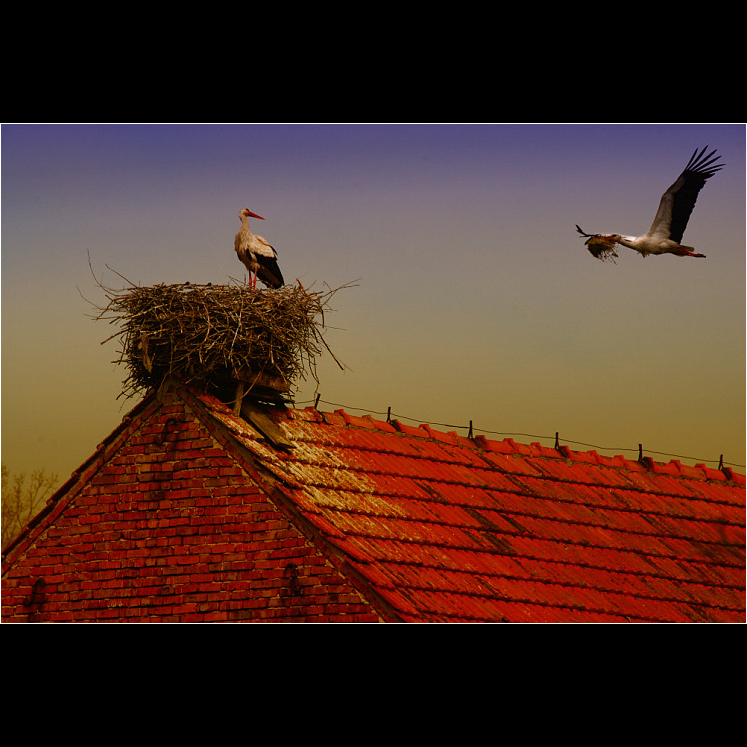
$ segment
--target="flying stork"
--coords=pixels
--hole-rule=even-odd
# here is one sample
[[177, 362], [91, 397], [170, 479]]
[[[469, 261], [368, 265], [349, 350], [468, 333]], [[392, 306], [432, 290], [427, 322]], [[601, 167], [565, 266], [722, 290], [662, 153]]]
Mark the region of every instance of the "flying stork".
[[707, 146], [699, 152], [697, 148], [684, 170], [662, 196], [658, 210], [649, 231], [640, 237], [624, 236], [617, 234], [587, 234], [576, 224], [577, 232], [588, 238], [585, 243], [592, 255], [601, 260], [618, 256], [613, 249], [617, 243], [637, 251], [644, 257], [650, 254], [673, 254], [677, 256], [705, 257], [704, 254], [695, 253], [694, 248], [680, 244], [691, 213], [693, 209], [699, 193], [709, 178], [722, 168], [723, 164], [715, 165], [721, 156], [714, 156], [716, 149], [704, 156]]
[[255, 290], [257, 279], [261, 280], [268, 288], [279, 288], [285, 283], [277, 262], [277, 252], [265, 239], [252, 233], [249, 227], [249, 217], [265, 220], [260, 216], [252, 212], [247, 207], [238, 212], [242, 225], [235, 237], [234, 247], [239, 259], [245, 266], [250, 274], [250, 287]]

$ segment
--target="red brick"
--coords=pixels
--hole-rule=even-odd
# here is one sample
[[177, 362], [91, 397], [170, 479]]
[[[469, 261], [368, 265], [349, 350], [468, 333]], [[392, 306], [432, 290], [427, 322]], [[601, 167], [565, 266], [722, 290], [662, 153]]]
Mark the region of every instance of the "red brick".
[[[6, 551], [2, 582], [3, 620], [175, 622], [282, 621], [378, 622], [381, 615], [398, 619], [488, 619], [547, 619], [566, 608], [580, 620], [623, 619], [611, 613], [619, 606], [639, 619], [730, 620], [744, 617], [743, 560], [744, 478], [723, 470], [640, 463], [559, 449], [441, 433], [430, 427], [409, 428], [345, 414], [323, 415], [312, 409], [294, 413], [281, 425], [300, 437], [298, 450], [284, 451], [243, 437], [240, 421], [232, 431], [212, 413], [230, 419], [230, 410], [210, 396], [167, 386], [161, 401], [150, 394], [52, 500], [40, 516]], [[612, 574], [623, 585], [605, 598], [598, 591]], [[669, 575], [687, 581], [676, 605], [663, 599], [678, 593]], [[706, 585], [708, 565], [719, 565], [719, 583]], [[386, 600], [377, 611], [359, 589]], [[692, 559], [698, 559], [699, 578], [687, 578]], [[44, 581], [31, 605], [34, 578]], [[492, 596], [484, 591], [490, 583], [501, 590]], [[317, 450], [320, 464], [307, 463]]]

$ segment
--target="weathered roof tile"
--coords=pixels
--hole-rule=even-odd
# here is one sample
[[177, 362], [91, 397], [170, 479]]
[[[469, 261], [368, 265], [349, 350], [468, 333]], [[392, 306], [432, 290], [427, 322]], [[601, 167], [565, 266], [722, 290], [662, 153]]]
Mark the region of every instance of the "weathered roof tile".
[[[232, 481], [243, 486], [233, 497], [232, 522], [242, 514], [254, 516], [246, 491], [253, 480], [258, 497], [264, 493], [323, 558], [346, 577], [382, 618], [418, 622], [743, 622], [745, 613], [744, 477], [726, 469], [602, 456], [595, 451], [575, 452], [565, 445], [554, 448], [478, 436], [469, 438], [426, 425], [416, 427], [348, 413], [274, 407], [265, 412], [294, 448], [281, 448], [214, 397], [178, 387], [169, 407], [173, 424], [164, 432], [165, 417], [138, 425], [136, 415], [123, 426], [117, 443], [144, 450], [171, 449], [170, 442], [202, 427], [211, 435], [183, 446], [182, 465], [151, 459], [135, 484], [152, 492], [163, 507], [162, 522], [178, 521], [168, 507], [199, 497], [208, 512], [211, 501], [229, 498]], [[81, 520], [100, 521], [107, 492], [129, 489], [122, 480], [137, 463], [121, 451], [116, 467], [108, 462], [116, 450], [112, 440], [76, 476], [79, 481], [96, 472], [101, 486], [74, 507]], [[48, 523], [65, 513], [63, 497], [46, 512]], [[228, 536], [223, 541], [226, 557], [242, 557]], [[139, 410], [152, 414], [159, 405], [145, 402]], [[290, 593], [298, 595], [302, 578], [294, 578]], [[238, 531], [242, 537], [255, 530], [245, 525]], [[199, 483], [209, 472], [214, 486]], [[299, 553], [297, 531], [291, 540]], [[368, 619], [358, 604], [358, 619]]]
[[[338, 411], [319, 428], [345, 428], [336, 437], [336, 457], [346, 470], [370, 476], [369, 491], [345, 493], [345, 503], [332, 506], [335, 527], [363, 542], [377, 569], [360, 568], [403, 616], [443, 620], [694, 620], [737, 619], [744, 615], [743, 489], [721, 471], [673, 463], [639, 463], [620, 456], [604, 457], [594, 451], [577, 452], [477, 437], [471, 440], [424, 425], [412, 428], [395, 420], [393, 428]], [[312, 471], [314, 484], [338, 485], [339, 476]], [[329, 442], [329, 433], [315, 434], [310, 428], [302, 438]], [[709, 567], [713, 572], [711, 586], [701, 578]]]

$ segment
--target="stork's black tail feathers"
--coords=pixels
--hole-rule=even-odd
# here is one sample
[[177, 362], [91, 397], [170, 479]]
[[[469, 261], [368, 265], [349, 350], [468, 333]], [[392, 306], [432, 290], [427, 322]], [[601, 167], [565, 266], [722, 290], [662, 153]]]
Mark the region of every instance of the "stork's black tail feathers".
[[269, 288], [277, 289], [284, 285], [284, 280], [277, 262], [275, 258], [261, 255], [257, 255], [257, 278], [265, 284]]

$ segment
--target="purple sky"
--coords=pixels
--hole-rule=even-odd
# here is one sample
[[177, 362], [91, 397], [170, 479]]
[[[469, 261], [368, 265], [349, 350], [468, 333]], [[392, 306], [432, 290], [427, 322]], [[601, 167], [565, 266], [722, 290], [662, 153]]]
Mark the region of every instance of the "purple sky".
[[[86, 258], [111, 286], [120, 284], [105, 264], [137, 283], [225, 283], [244, 274], [232, 248], [240, 208], [248, 207], [266, 218], [251, 225], [278, 249], [285, 280], [335, 287], [359, 281], [335, 296], [327, 342], [349, 369], [342, 373], [328, 356], [319, 361], [321, 408], [392, 413], [425, 422], [473, 427], [486, 435], [552, 444], [555, 432], [574, 449], [579, 441], [635, 457], [638, 447], [680, 456], [745, 465], [745, 125], [601, 125], [303, 125], [11, 125], [2, 128], [2, 460], [13, 472], [45, 467], [65, 480], [137, 402], [117, 399], [125, 372], [113, 363], [117, 346], [99, 344], [115, 330], [91, 319], [85, 297], [99, 301]], [[675, 179], [696, 147], [717, 147], [727, 165], [702, 190], [684, 239], [708, 258], [643, 257], [622, 248], [616, 265], [599, 262], [588, 253], [574, 227], [638, 235], [648, 230], [663, 192]], [[316, 393], [311, 379], [297, 391], [298, 406], [312, 403]]]

